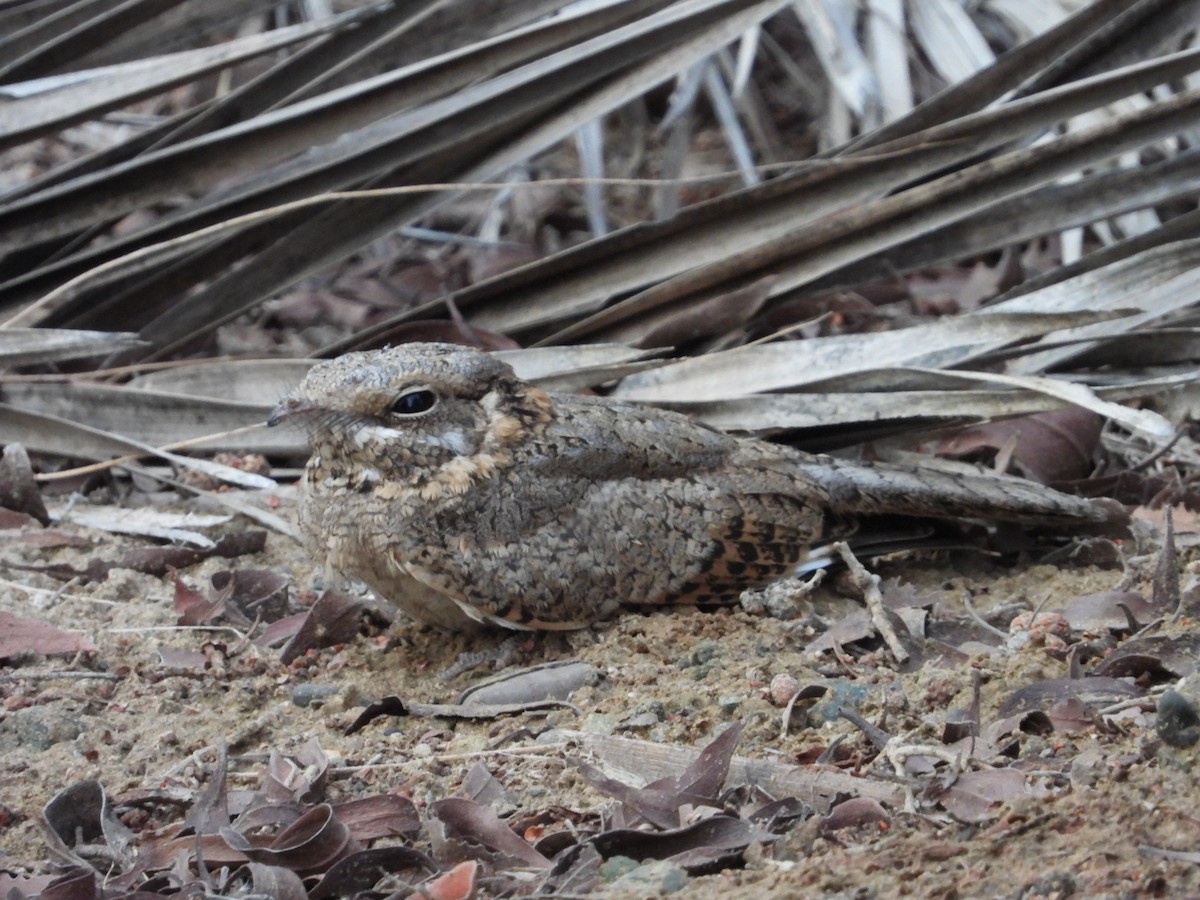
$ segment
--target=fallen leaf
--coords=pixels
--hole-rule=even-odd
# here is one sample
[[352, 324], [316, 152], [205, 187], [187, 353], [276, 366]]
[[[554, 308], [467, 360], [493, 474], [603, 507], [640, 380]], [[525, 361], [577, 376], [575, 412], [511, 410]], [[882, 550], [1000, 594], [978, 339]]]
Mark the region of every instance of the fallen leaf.
[[866, 825], [891, 823], [891, 818], [881, 804], [873, 798], [858, 797], [848, 799], [831, 808], [830, 812], [821, 820], [821, 830], [828, 833], [847, 827], [856, 827]]
[[14, 512], [28, 514], [43, 525], [48, 525], [51, 520], [35, 480], [30, 460], [23, 446], [18, 443], [8, 443], [0, 456], [0, 506]]
[[79, 525], [114, 533], [136, 535], [193, 544], [202, 548], [213, 549], [216, 542], [192, 529], [205, 528], [228, 523], [232, 517], [227, 515], [203, 515], [191, 513], [183, 514], [145, 508], [127, 509], [116, 507], [84, 507], [75, 506], [68, 511], [64, 510], [63, 519]]
[[358, 634], [362, 601], [350, 594], [332, 589], [328, 589], [322, 593], [305, 616], [298, 630], [281, 651], [280, 660], [287, 664], [309, 650], [322, 648], [352, 640]]
[[420, 890], [409, 895], [409, 900], [423, 900], [428, 897], [432, 900], [467, 900], [474, 894], [479, 865], [475, 860], [468, 860], [460, 863], [448, 871], [431, 879], [422, 885]]
[[176, 577], [173, 603], [177, 618], [177, 624], [183, 626], [194, 626], [214, 620], [224, 612], [226, 603], [232, 590], [232, 584], [226, 586], [225, 590], [212, 593], [208, 593], [190, 588], [182, 579]]
[[414, 848], [403, 846], [389, 846], [364, 850], [350, 855], [334, 864], [322, 877], [309, 893], [310, 900], [319, 900], [364, 895], [384, 877], [390, 875], [405, 883], [413, 883], [426, 873], [436, 871], [437, 866], [429, 856]]
[[616, 829], [604, 832], [591, 839], [590, 843], [606, 858], [619, 855], [642, 859], [668, 860], [690, 870], [704, 869], [720, 859], [732, 862], [742, 854], [751, 842], [769, 843], [777, 837], [752, 823], [729, 815], [717, 814], [685, 827], [656, 832], [648, 832], [631, 829]]
[[1024, 773], [1011, 768], [961, 772], [953, 783], [937, 798], [947, 812], [964, 822], [979, 823], [995, 818], [995, 806], [1021, 797], [1026, 791]]
[[1130, 677], [1139, 678], [1146, 676], [1158, 683], [1187, 676], [1196, 671], [1196, 662], [1200, 654], [1200, 634], [1189, 632], [1177, 636], [1153, 635], [1132, 638], [1124, 642], [1095, 668], [1095, 674], [1112, 678]]
[[459, 843], [479, 845], [535, 868], [547, 868], [551, 865], [550, 861], [517, 835], [489, 808], [463, 798], [448, 798], [434, 802], [430, 808], [432, 815], [446, 827], [446, 839]]
[[1099, 707], [1130, 698], [1144, 696], [1144, 690], [1126, 681], [1113, 677], [1103, 677], [1099, 675], [1078, 679], [1046, 679], [1021, 688], [1008, 697], [999, 709], [999, 716], [1004, 717], [1035, 710], [1046, 710], [1055, 704], [1068, 699], [1077, 699], [1089, 706]]
[[1145, 624], [1155, 616], [1151, 605], [1137, 592], [1109, 591], [1073, 597], [1064, 605], [1063, 613], [1072, 630], [1103, 634], [1106, 630], [1119, 631], [1132, 631], [1129, 618], [1122, 607], [1126, 608], [1138, 624]]
[[272, 866], [278, 866], [300, 873], [322, 872], [341, 858], [361, 849], [352, 838], [348, 829], [336, 816], [331, 806], [323, 803], [311, 808], [272, 838], [266, 847], [257, 846], [239, 831], [231, 827], [221, 828], [220, 835], [232, 849], [243, 854], [252, 861]]
[[90, 640], [81, 634], [60, 629], [42, 620], [23, 617], [0, 611], [0, 660], [9, 659], [31, 653], [43, 655], [71, 655], [96, 652], [97, 648]]
[[[991, 422], [966, 428], [938, 443], [938, 455], [977, 461], [991, 461], [999, 454], [1010, 454], [1013, 470], [1027, 478], [1046, 484], [1088, 477], [1094, 468], [1093, 455], [1098, 445], [1103, 419], [1095, 413], [1076, 407], [1071, 407], [1021, 417]], [[998, 465], [999, 471], [1009, 471], [1009, 465]]]

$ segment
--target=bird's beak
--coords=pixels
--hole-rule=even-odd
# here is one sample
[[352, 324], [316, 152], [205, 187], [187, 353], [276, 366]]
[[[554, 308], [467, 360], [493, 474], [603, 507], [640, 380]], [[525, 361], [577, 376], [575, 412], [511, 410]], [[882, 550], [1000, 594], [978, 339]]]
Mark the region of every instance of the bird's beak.
[[266, 423], [268, 427], [273, 427], [292, 417], [315, 411], [317, 407], [309, 402], [295, 398], [290, 398], [282, 401], [277, 405], [268, 418]]

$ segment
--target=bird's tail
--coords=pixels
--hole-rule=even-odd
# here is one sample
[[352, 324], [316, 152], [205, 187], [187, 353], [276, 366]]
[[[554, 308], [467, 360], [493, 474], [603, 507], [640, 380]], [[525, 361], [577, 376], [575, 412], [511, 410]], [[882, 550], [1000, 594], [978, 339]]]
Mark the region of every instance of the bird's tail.
[[975, 519], [1008, 521], [1060, 528], [1078, 527], [1082, 525], [1119, 527], [1128, 521], [1128, 513], [1120, 503], [1109, 499], [1090, 499], [1066, 494], [1027, 480], [982, 472], [963, 473], [889, 463], [870, 463], [811, 456], [798, 464], [803, 478], [827, 497], [830, 510], [842, 515], [896, 514], [944, 519]]

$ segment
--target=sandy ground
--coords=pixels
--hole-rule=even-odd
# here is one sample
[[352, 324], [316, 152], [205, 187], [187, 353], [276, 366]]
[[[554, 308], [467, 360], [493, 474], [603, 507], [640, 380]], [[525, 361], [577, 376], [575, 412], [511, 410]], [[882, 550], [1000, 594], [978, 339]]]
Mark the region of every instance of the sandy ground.
[[[116, 568], [103, 583], [73, 584], [9, 568], [0, 591], [0, 610], [82, 632], [98, 650], [76, 656], [11, 658], [0, 672], [0, 805], [0, 869], [44, 872], [48, 858], [37, 817], [53, 794], [82, 779], [98, 779], [112, 798], [158, 790], [189, 798], [208, 781], [220, 740], [230, 748], [230, 787], [252, 786], [271, 751], [293, 756], [314, 738], [332, 761], [326, 795], [334, 801], [392, 791], [410, 796], [420, 807], [460, 792], [466, 772], [482, 764], [504, 790], [494, 807], [504, 816], [561, 807], [592, 812], [611, 804], [567, 762], [589, 754], [538, 735], [554, 727], [700, 747], [737, 719], [747, 723], [737, 754], [782, 762], [809, 761], [840, 737], [838, 760], [885, 785], [891, 772], [861, 730], [844, 719], [820, 721], [820, 710], [802, 702], [784, 735], [778, 691], [814, 684], [837, 685], [862, 718], [908, 740], [939, 743], [948, 712], [970, 706], [975, 680], [980, 684], [980, 723], [986, 728], [1015, 690], [1043, 679], [1067, 677], [1069, 661], [1058, 643], [1037, 638], [1007, 649], [962, 643], [962, 650], [899, 673], [885, 650], [849, 645], [839, 654], [804, 649], [828, 625], [856, 611], [857, 603], [824, 586], [788, 622], [739, 610], [628, 614], [593, 630], [518, 643], [513, 667], [572, 657], [594, 665], [602, 677], [572, 694], [573, 707], [480, 721], [424, 717], [378, 718], [353, 735], [345, 733], [367, 702], [392, 694], [412, 703], [453, 702], [460, 690], [491, 674], [486, 668], [439, 679], [461, 652], [489, 649], [499, 639], [450, 637], [407, 623], [367, 624], [354, 640], [281, 664], [278, 652], [221, 623], [193, 629], [175, 628], [171, 580]], [[934, 775], [913, 775], [916, 809], [889, 809], [890, 821], [822, 833], [800, 826], [769, 848], [752, 848], [742, 866], [689, 879], [685, 896], [1050, 897], [1186, 896], [1200, 892], [1200, 867], [1146, 850], [1195, 851], [1200, 837], [1194, 751], [1165, 747], [1155, 734], [1152, 700], [1115, 716], [1094, 716], [1076, 730], [1014, 734], [1010, 751], [1026, 770], [1025, 790], [965, 822], [922, 793]], [[982, 614], [997, 610], [1002, 630], [1020, 607], [1052, 611], [1078, 596], [1116, 588], [1122, 569], [1041, 565], [1030, 559], [1002, 564], [965, 554], [881, 562], [881, 575], [935, 597], [933, 620], [962, 618], [964, 594]], [[211, 558], [180, 573], [187, 584], [204, 587], [214, 571], [265, 567], [290, 574], [292, 604], [310, 604], [321, 574], [292, 540], [271, 533], [264, 552], [231, 560]], [[8, 539], [0, 556], [6, 563], [84, 565], [153, 542], [72, 525], [56, 525], [53, 531], [86, 539], [86, 546], [40, 548]], [[613, 895], [649, 895], [669, 888], [652, 869], [601, 888]], [[136, 830], [177, 822], [188, 804], [149, 818], [125, 817]], [[44, 677], [72, 671], [102, 673], [102, 680]], [[1167, 624], [1159, 633], [1184, 634], [1187, 619]], [[252, 527], [238, 518], [212, 533]], [[1148, 571], [1132, 587], [1148, 596]], [[969, 766], [981, 771], [996, 762], [989, 757]], [[1088, 637], [1066, 633], [1067, 646]]]

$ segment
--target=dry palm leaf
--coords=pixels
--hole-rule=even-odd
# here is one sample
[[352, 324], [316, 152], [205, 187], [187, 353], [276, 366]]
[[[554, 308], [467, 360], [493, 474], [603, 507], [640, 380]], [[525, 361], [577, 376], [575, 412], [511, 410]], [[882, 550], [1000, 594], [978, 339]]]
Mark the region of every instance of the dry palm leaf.
[[[667, 220], [623, 228], [453, 293], [453, 305], [471, 325], [544, 345], [512, 358], [522, 373], [558, 390], [612, 385], [621, 396], [679, 406], [730, 429], [842, 428], [847, 436], [875, 426], [959, 422], [1080, 402], [1161, 439], [1165, 423], [1112, 404], [1190, 379], [1196, 357], [1183, 339], [1151, 374], [1127, 363], [1097, 374], [1096, 362], [1190, 310], [1196, 213], [1160, 218], [1164, 204], [1191, 202], [1200, 187], [1199, 157], [1176, 138], [1200, 130], [1200, 93], [1178, 87], [1199, 82], [1200, 50], [1177, 50], [1200, 18], [1200, 3], [1098, 0], [1068, 15], [1069, 4], [1053, 3], [1024, 20], [1017, 0], [992, 0], [967, 13], [959, 3], [874, 0], [864, 7], [837, 0], [806, 4], [743, 0], [631, 0], [564, 9], [563, 3], [525, 2], [482, 11], [464, 0], [388, 5], [221, 42], [215, 36], [249, 20], [247, 4], [129, 4], [122, 14], [89, 18], [78, 2], [41, 21], [0, 9], [9, 95], [30, 97], [4, 109], [9, 144], [224, 66], [261, 57], [255, 74], [87, 157], [61, 166], [0, 198], [0, 308], [8, 309], [9, 366], [121, 351], [125, 357], [175, 355], [265, 300], [399, 228], [465, 200], [465, 182], [505, 178], [542, 149], [575, 138], [587, 173], [609, 172], [601, 121], [659, 84], [677, 84], [662, 126], [685, 136], [705, 95], [748, 188], [687, 207]], [[249, 426], [303, 374], [304, 361], [221, 361], [143, 375], [128, 384], [6, 380], [3, 399], [43, 423], [24, 426], [34, 448], [62, 449], [56, 417], [108, 434], [81, 441], [89, 456], [188, 441]], [[737, 348], [790, 302], [1084, 227], [1114, 243], [1073, 265], [1054, 268], [976, 314], [878, 334], [834, 336]], [[804, 69], [795, 47], [807, 47], [824, 79], [805, 96], [824, 100], [825, 152], [761, 184], [747, 154], [779, 159], [779, 131], [765, 111], [761, 58], [765, 53], [798, 90]], [[324, 347], [326, 353], [384, 342], [394, 327], [444, 313], [445, 299], [415, 307]], [[214, 437], [197, 445], [291, 453], [299, 436], [259, 431]], [[993, 60], [981, 27], [988, 13], [1007, 21], [1023, 42]], [[685, 361], [656, 360], [629, 348], [706, 344], [732, 348]], [[948, 85], [929, 99], [908, 68], [915, 47]], [[66, 329], [125, 329], [150, 342], [145, 352], [122, 335], [109, 344]], [[596, 234], [609, 226], [594, 184], [585, 201]], [[827, 138], [856, 128], [864, 133], [838, 147]], [[1045, 377], [1071, 368], [1075, 386]], [[890, 417], [887, 391], [905, 401]], [[114, 231], [114, 222], [156, 211]]]

